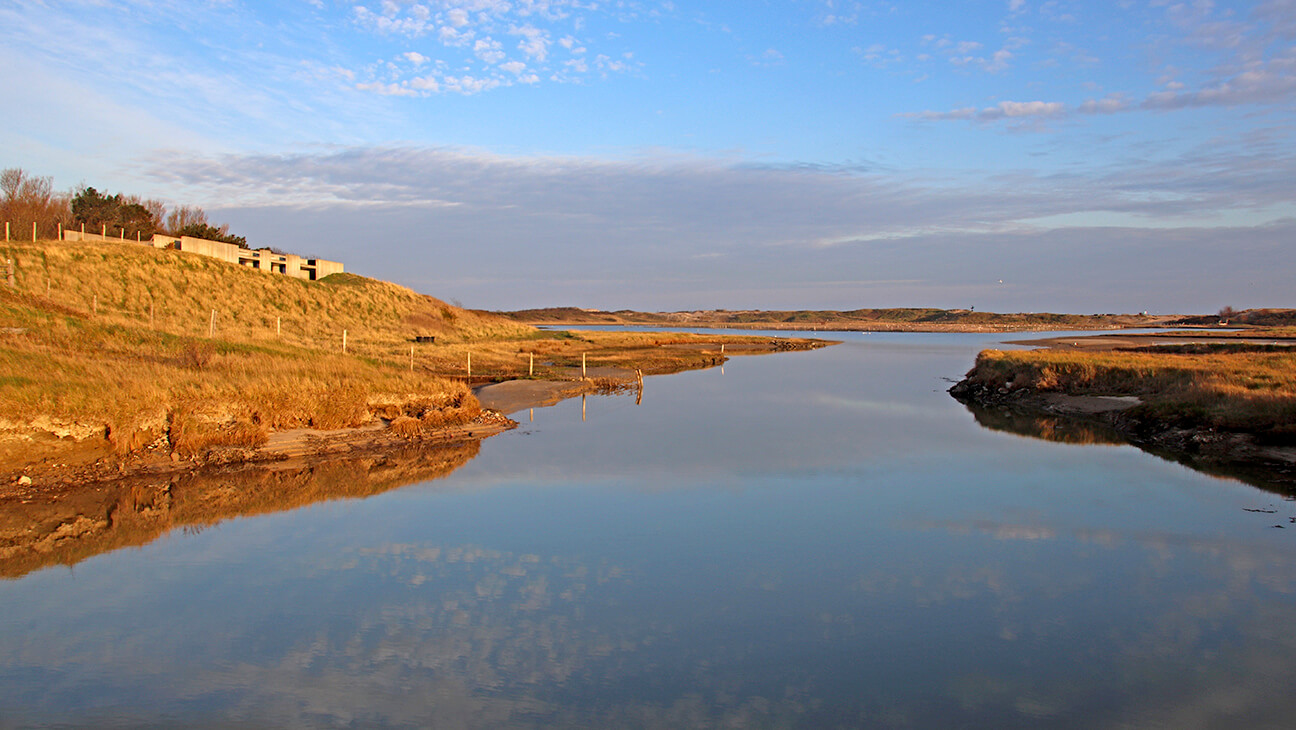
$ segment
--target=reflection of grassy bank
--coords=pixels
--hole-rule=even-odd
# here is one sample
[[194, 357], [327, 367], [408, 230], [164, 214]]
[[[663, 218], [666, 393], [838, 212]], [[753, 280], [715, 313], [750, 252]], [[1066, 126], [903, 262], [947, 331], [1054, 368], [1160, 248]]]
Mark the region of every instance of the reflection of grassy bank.
[[966, 404], [978, 425], [989, 429], [1053, 442], [1080, 445], [1118, 445], [1128, 443], [1117, 430], [1097, 419], [1081, 419], [1053, 414], [984, 406], [973, 403]]
[[144, 545], [176, 528], [199, 530], [227, 519], [288, 510], [321, 501], [367, 497], [409, 484], [448, 475], [477, 455], [480, 441], [471, 440], [449, 445], [390, 451], [358, 457], [341, 456], [291, 467], [253, 468], [160, 477], [134, 477], [97, 485], [96, 490], [74, 489], [63, 492], [42, 492], [25, 499], [11, 498], [0, 501], [0, 576], [13, 578], [50, 565], [71, 565], [98, 554], [123, 547]]
[[[988, 429], [1052, 442], [1080, 445], [1133, 445], [1151, 454], [1213, 476], [1232, 479], [1281, 495], [1296, 495], [1296, 474], [1290, 466], [1261, 458], [1248, 458], [1249, 447], [1232, 439], [1197, 444], [1196, 448], [1186, 447], [1186, 443], [1146, 436], [1140, 437], [1137, 431], [1131, 431], [1128, 416], [1113, 417], [1111, 413], [1088, 414], [1080, 413], [1050, 413], [1041, 409], [1038, 403], [1026, 399], [1011, 403], [987, 404], [983, 401], [961, 399], [979, 425]], [[1212, 448], [1223, 442], [1225, 449]], [[1241, 452], [1229, 452], [1241, 445]]]
[[[1114, 437], [1166, 458], [1208, 473], [1238, 478], [1257, 486], [1282, 493], [1296, 493], [1296, 349], [1266, 345], [1236, 343], [1134, 347], [1120, 350], [1050, 349], [1006, 352], [991, 350], [978, 354], [975, 367], [950, 392], [972, 410], [979, 422], [988, 427], [1046, 439], [1071, 442], [1091, 437], [1101, 442]], [[1056, 396], [1136, 396], [1139, 404], [1096, 411], [1059, 404]]]

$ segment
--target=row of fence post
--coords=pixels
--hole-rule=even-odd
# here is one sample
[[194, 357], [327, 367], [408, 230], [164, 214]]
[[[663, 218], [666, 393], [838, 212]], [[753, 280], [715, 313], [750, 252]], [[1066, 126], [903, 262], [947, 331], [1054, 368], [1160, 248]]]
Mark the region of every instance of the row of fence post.
[[[13, 231], [11, 227], [11, 222], [5, 221], [5, 241], [9, 242], [13, 240]], [[33, 220], [31, 230], [31, 241], [35, 243], [38, 239], [38, 223]], [[57, 224], [57, 235], [56, 240], [62, 240], [64, 236], [64, 227], [61, 222]], [[100, 237], [104, 239], [108, 238], [106, 224], [102, 224]], [[127, 240], [124, 227], [119, 227], [119, 239], [123, 241]], [[136, 243], [142, 243], [142, 231], [137, 230], [136, 235]], [[85, 225], [83, 222], [80, 227], [80, 232], [83, 237], [86, 235]]]
[[[5, 277], [10, 289], [16, 288], [14, 281], [13, 258], [5, 258]], [[211, 310], [211, 315], [207, 322], [207, 337], [212, 338], [216, 336], [216, 310]], [[275, 316], [275, 337], [284, 337], [284, 316]], [[526, 376], [535, 377], [535, 353], [530, 353], [526, 368]], [[588, 369], [586, 365], [587, 353], [581, 353], [581, 380], [586, 380]], [[91, 296], [91, 314], [98, 316], [98, 293]], [[467, 367], [468, 377], [473, 377], [473, 353], [470, 349], [467, 354], [468, 360]], [[149, 302], [149, 327], [151, 330], [156, 321], [153, 302]], [[342, 328], [342, 354], [346, 355], [347, 345], [347, 330]], [[413, 372], [413, 345], [410, 345], [410, 372]], [[639, 386], [643, 389], [643, 372], [639, 372]], [[49, 297], [49, 280], [45, 284], [45, 296]], [[724, 345], [721, 345], [721, 354], [724, 350]]]

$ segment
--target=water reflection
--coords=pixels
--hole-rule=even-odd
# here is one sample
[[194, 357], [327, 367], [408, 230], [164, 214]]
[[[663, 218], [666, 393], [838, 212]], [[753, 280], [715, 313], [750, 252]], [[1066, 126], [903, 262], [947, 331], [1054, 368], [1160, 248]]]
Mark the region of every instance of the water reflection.
[[391, 451], [357, 457], [233, 469], [214, 472], [135, 477], [60, 493], [40, 493], [27, 500], [8, 500], [0, 514], [0, 577], [14, 578], [51, 565], [71, 565], [105, 551], [146, 544], [177, 528], [192, 532], [230, 518], [293, 509], [324, 500], [361, 498], [449, 474], [476, 456], [481, 444], [473, 441], [451, 445]]
[[1206, 474], [1227, 479], [1233, 479], [1284, 496], [1296, 494], [1296, 485], [1291, 474], [1281, 472], [1273, 467], [1253, 464], [1241, 459], [1225, 463], [1198, 453], [1170, 449], [1146, 442], [1133, 443], [1117, 430], [1099, 420], [1078, 415], [1054, 415], [1018, 410], [1002, 406], [987, 406], [969, 402], [962, 402], [978, 424], [989, 429], [1048, 441], [1081, 445], [1134, 445], [1146, 452]]
[[[478, 458], [446, 456], [444, 477], [398, 490], [381, 487], [371, 465], [338, 474], [332, 487], [295, 487], [324, 497], [292, 511], [248, 505], [241, 519], [203, 517], [200, 502], [237, 504], [237, 494], [173, 487], [167, 512], [195, 515], [152, 543], [0, 583], [0, 726], [547, 727], [1283, 727], [1296, 711], [1287, 680], [1296, 670], [1296, 561], [1291, 530], [1269, 529], [1277, 514], [1248, 512], [1276, 499], [1237, 483], [1217, 482], [1127, 448], [1092, 448], [1105, 436], [1039, 422], [1026, 430], [1085, 445], [1062, 446], [981, 427], [943, 391], [984, 344], [969, 339], [870, 339], [804, 355], [733, 360], [727, 373], [695, 372], [653, 380], [653, 395], [637, 407], [626, 397], [589, 397], [585, 423], [576, 399], [538, 411], [527, 426], [484, 442]], [[164, 512], [157, 498], [113, 502], [142, 522]], [[392, 484], [438, 464], [413, 462]]]

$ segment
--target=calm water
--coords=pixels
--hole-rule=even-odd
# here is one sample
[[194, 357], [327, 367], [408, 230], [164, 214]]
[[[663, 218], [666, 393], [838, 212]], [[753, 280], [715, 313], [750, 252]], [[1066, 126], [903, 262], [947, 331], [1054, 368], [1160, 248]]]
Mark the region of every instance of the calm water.
[[994, 339], [987, 335], [869, 334], [821, 351], [734, 359], [724, 368], [647, 379], [642, 405], [631, 396], [589, 398], [539, 410], [520, 429], [489, 439], [447, 476], [373, 494], [165, 532], [160, 538], [0, 582], [0, 726], [413, 727], [1291, 727], [1296, 721], [1296, 529], [1293, 502], [1239, 483], [1208, 477], [1127, 447], [1059, 444], [982, 428], [945, 390]]

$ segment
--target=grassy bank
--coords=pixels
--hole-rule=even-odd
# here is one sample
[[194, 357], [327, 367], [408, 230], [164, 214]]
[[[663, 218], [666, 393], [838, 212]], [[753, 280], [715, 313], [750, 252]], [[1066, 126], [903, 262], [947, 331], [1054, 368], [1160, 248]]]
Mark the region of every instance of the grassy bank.
[[[357, 426], [383, 417], [407, 432], [454, 425], [476, 418], [480, 409], [470, 390], [469, 363], [473, 382], [520, 377], [570, 377], [570, 368], [613, 365], [659, 374], [716, 363], [721, 338], [683, 334], [546, 332], [487, 313], [472, 312], [389, 283], [344, 273], [313, 282], [259, 272], [197, 255], [125, 243], [43, 242], [4, 245], [2, 256], [14, 261], [15, 287], [0, 286], [0, 474], [36, 461], [87, 460], [133, 452], [153, 443], [183, 456], [198, 456], [213, 447], [256, 447], [273, 431], [302, 427], [329, 429]], [[730, 352], [775, 350], [780, 346], [768, 338], [728, 338]]]
[[1104, 395], [1139, 396], [1144, 402], [1135, 415], [1177, 425], [1259, 433], [1277, 441], [1296, 441], [1296, 351], [1280, 345], [1155, 346], [1100, 352], [1071, 350], [983, 351], [966, 380], [999, 391], [1059, 392], [1074, 395]]

